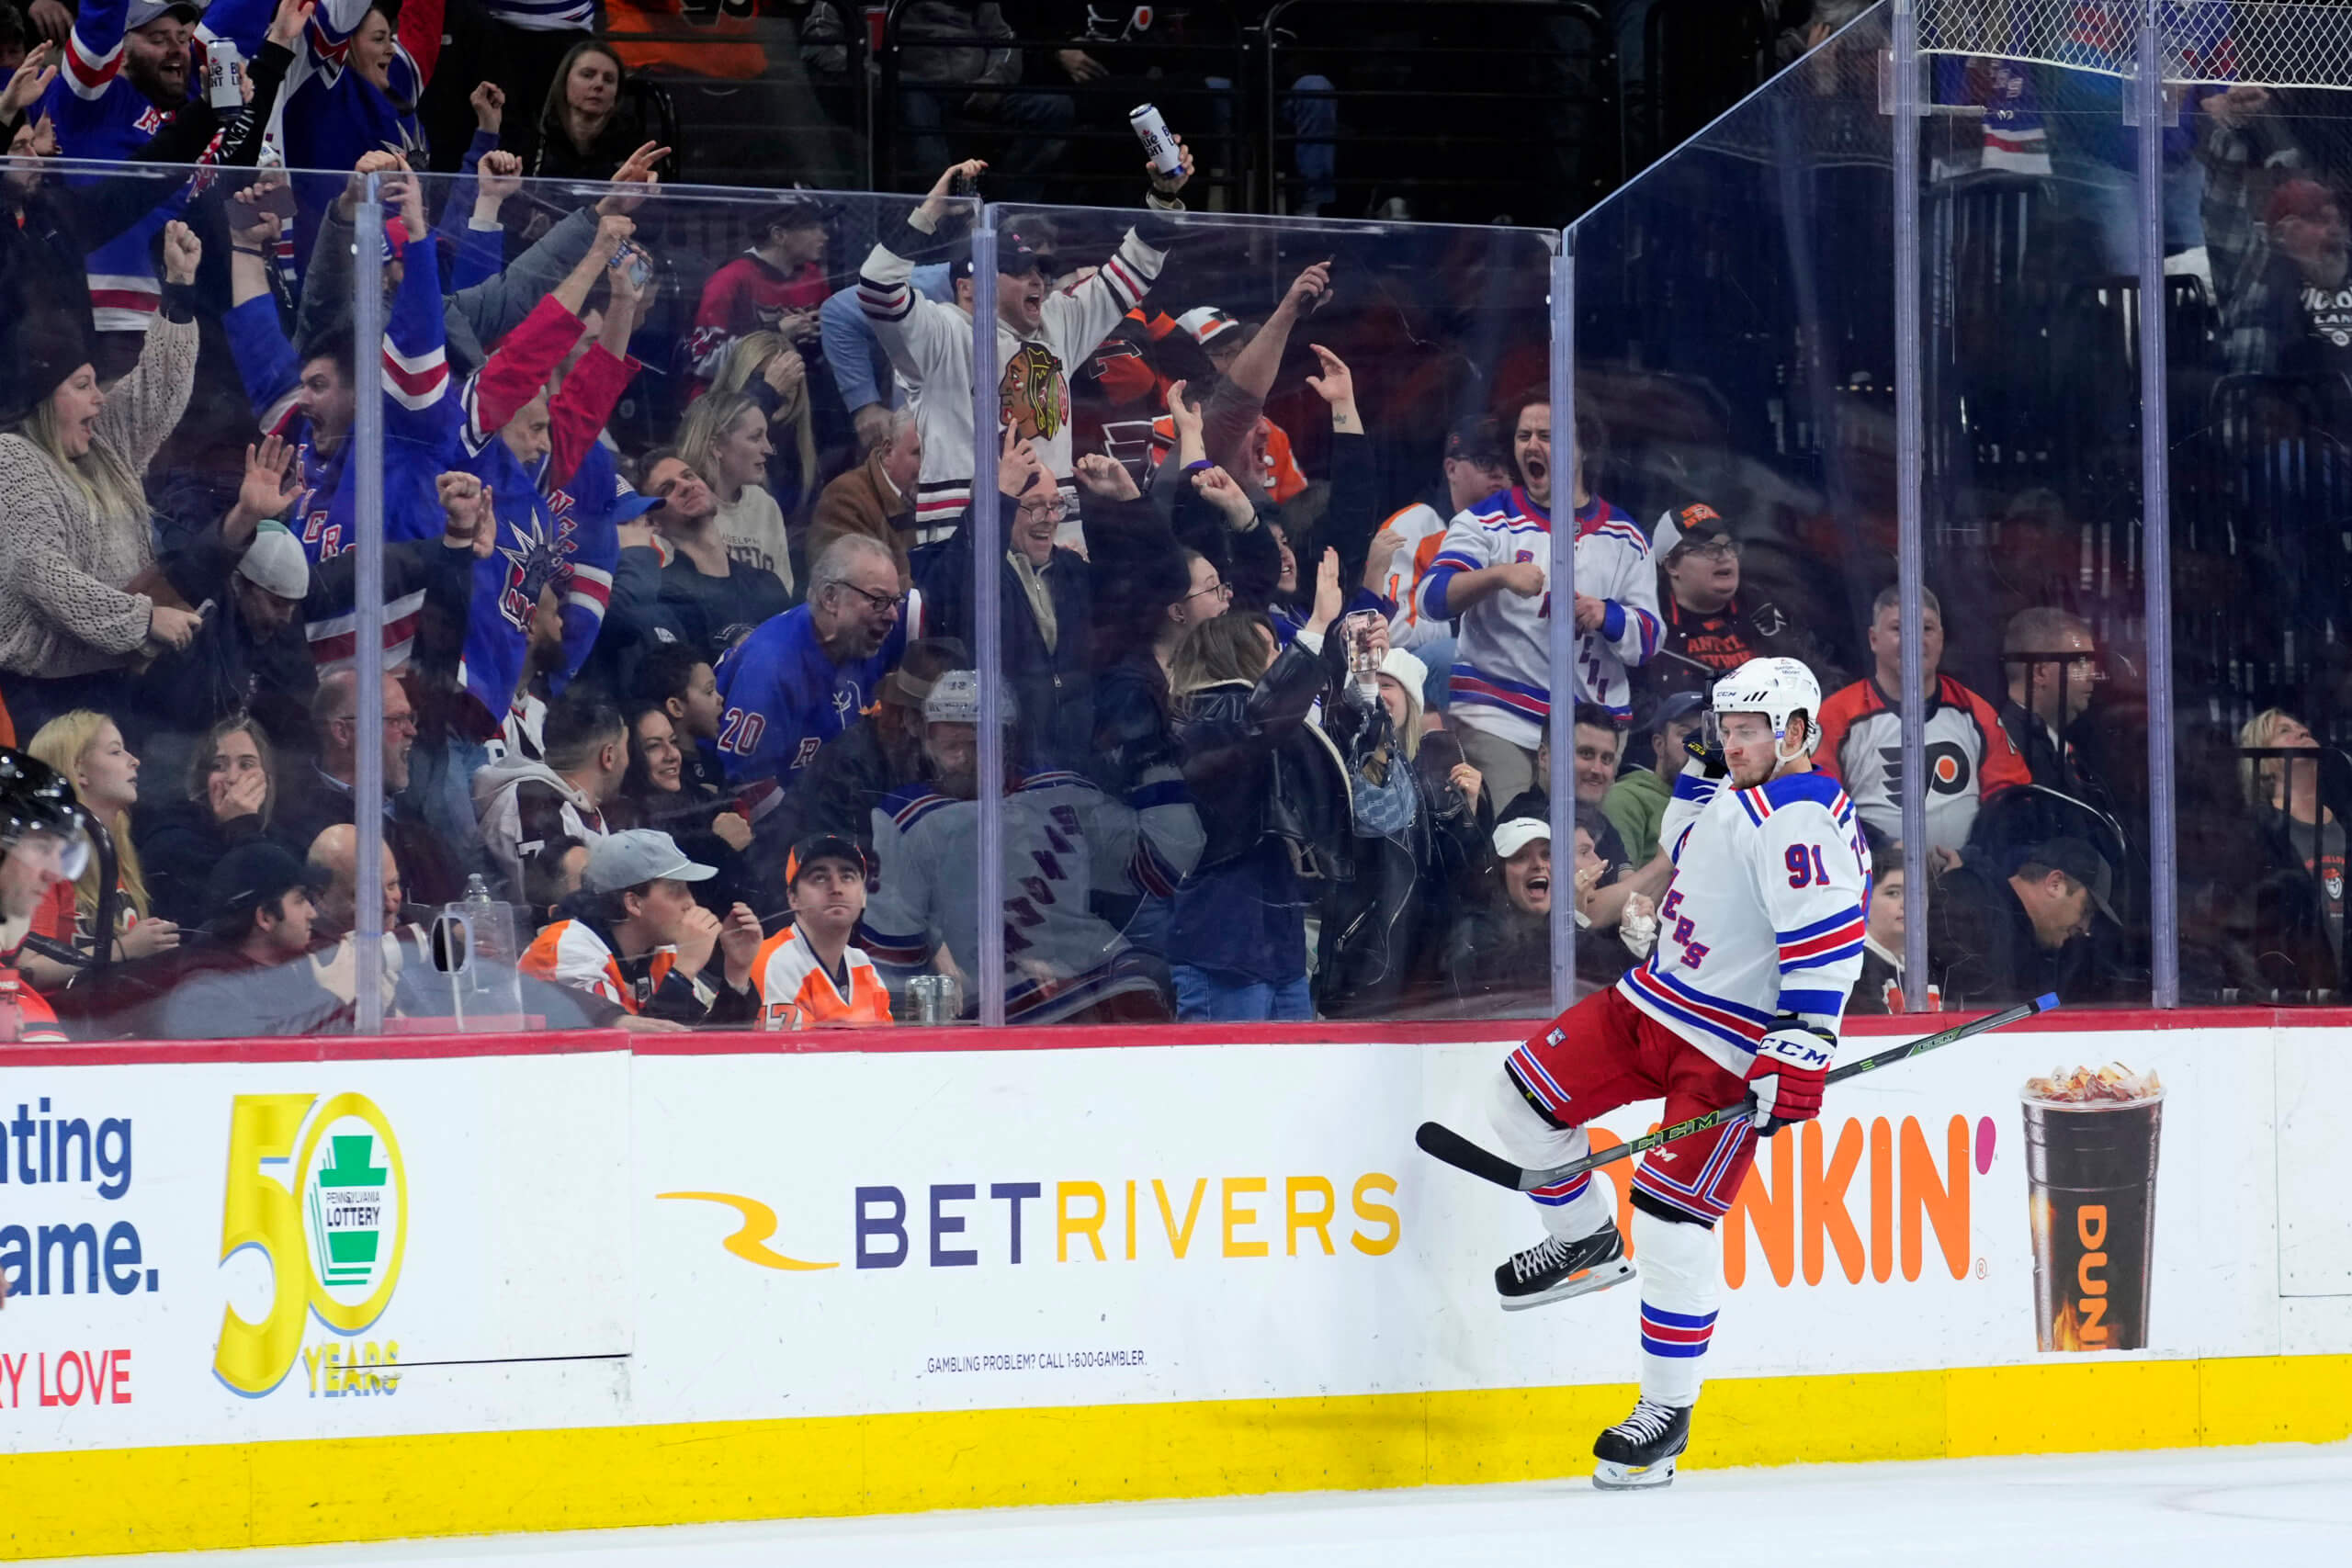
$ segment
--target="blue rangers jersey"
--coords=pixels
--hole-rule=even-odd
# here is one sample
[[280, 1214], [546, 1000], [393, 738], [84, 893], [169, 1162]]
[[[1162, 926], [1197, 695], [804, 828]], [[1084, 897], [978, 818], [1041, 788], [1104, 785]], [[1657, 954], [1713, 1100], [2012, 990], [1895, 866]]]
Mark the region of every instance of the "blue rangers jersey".
[[818, 639], [806, 604], [767, 620], [724, 654], [715, 671], [723, 712], [718, 748], [730, 784], [775, 780], [786, 785], [813, 760], [819, 749], [851, 725], [875, 698], [881, 677], [898, 663], [907, 641], [907, 624], [902, 618], [873, 657], [845, 664], [835, 665]]
[[[171, 123], [175, 112], [156, 107], [121, 73], [128, 0], [83, 0], [57, 73], [39, 112], [51, 118], [62, 158], [103, 162], [122, 161]], [[184, 209], [189, 186], [158, 182], [159, 206], [147, 218], [90, 252], [86, 267], [96, 330], [145, 332], [160, 304], [160, 286], [151, 259], [157, 234]], [[68, 186], [83, 186], [102, 175], [72, 175]], [[201, 91], [202, 72], [191, 64], [190, 85]]]
[[[1546, 588], [1531, 598], [1500, 589], [1460, 615], [1455, 657], [1450, 682], [1451, 712], [1462, 722], [1532, 751], [1541, 741], [1551, 708], [1549, 637], [1553, 605], [1548, 579], [1551, 516], [1517, 485], [1479, 502], [1455, 516], [1417, 588], [1424, 617], [1444, 622], [1449, 584], [1461, 572], [1530, 561], [1544, 570]], [[1630, 670], [1655, 656], [1662, 636], [1649, 540], [1627, 515], [1596, 495], [1577, 512], [1576, 591], [1607, 604], [1602, 628], [1577, 635], [1577, 698], [1602, 705], [1623, 721], [1631, 716]]]
[[1736, 1076], [1745, 1077], [1759, 1040], [1780, 1014], [1791, 1014], [1836, 1036], [1849, 992], [1861, 968], [1868, 875], [1866, 852], [1853, 808], [1834, 779], [1820, 773], [1784, 774], [1746, 791], [1699, 776], [1694, 767], [1679, 777], [1660, 827], [1660, 841], [1674, 859], [1675, 875], [1658, 907], [1659, 938], [1651, 957], [1618, 982], [1628, 999]]
[[[435, 482], [455, 451], [456, 400], [448, 395], [443, 299], [430, 237], [406, 249], [418, 265], [407, 267], [391, 302], [382, 342], [385, 448], [384, 517], [387, 542], [439, 536], [446, 523]], [[300, 489], [287, 520], [314, 566], [356, 544], [356, 472], [349, 459], [356, 436], [347, 432], [332, 453], [322, 452], [300, 400], [300, 364], [280, 323], [274, 300], [266, 294], [235, 306], [222, 318], [232, 353], [260, 427], [294, 444]], [[329, 667], [354, 657], [355, 619], [339, 617], [308, 627], [313, 659]], [[405, 660], [424, 597], [420, 592], [385, 605], [385, 641], [388, 661]]]

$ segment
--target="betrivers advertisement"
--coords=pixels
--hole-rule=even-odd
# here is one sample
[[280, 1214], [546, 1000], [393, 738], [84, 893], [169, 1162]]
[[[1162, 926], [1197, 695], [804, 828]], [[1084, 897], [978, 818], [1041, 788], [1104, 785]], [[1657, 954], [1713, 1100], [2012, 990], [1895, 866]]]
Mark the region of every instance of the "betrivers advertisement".
[[[1483, 1141], [1482, 1092], [1504, 1045], [1396, 1043], [858, 1055], [560, 1055], [360, 1063], [29, 1068], [9, 1074], [0, 1203], [0, 1434], [16, 1450], [603, 1424], [1632, 1382], [1640, 1283], [1517, 1314], [1498, 1309], [1493, 1268], [1542, 1235], [1532, 1203], [1419, 1155], [1410, 1131], [1431, 1116]], [[1713, 1378], [2015, 1364], [2057, 1356], [2263, 1355], [2280, 1348], [2268, 1032], [1991, 1034], [1838, 1087], [1820, 1121], [1773, 1138], [1720, 1233], [1728, 1287], [1706, 1370]], [[1608, 1119], [1600, 1145], [1647, 1130], [1646, 1106]]]

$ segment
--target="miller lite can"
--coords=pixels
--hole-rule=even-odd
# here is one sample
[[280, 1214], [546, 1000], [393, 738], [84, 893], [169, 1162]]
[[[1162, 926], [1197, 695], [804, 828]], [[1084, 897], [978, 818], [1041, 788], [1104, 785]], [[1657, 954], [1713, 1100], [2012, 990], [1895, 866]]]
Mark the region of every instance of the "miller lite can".
[[1145, 147], [1155, 170], [1164, 178], [1172, 179], [1182, 172], [1182, 153], [1160, 112], [1153, 104], [1146, 103], [1131, 110], [1129, 118], [1136, 133]]

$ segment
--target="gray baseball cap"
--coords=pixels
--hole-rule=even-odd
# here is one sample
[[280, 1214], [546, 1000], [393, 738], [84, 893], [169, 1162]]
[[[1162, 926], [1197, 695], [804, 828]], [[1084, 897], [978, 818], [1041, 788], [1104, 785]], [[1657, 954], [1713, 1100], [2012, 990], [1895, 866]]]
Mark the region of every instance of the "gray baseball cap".
[[696, 883], [716, 876], [716, 868], [689, 861], [668, 833], [644, 829], [615, 832], [593, 842], [582, 875], [582, 888], [590, 893], [609, 894], [661, 879]]

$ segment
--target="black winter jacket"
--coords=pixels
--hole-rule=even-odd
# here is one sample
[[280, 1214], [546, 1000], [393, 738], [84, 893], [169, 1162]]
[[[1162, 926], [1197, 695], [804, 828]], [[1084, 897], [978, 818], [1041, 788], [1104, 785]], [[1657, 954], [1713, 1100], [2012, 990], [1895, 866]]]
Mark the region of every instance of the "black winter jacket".
[[1224, 682], [1182, 695], [1175, 703], [1174, 725], [1184, 775], [1199, 811], [1206, 840], [1195, 871], [1207, 871], [1243, 856], [1268, 836], [1283, 840], [1296, 872], [1309, 881], [1344, 882], [1352, 871], [1352, 822], [1348, 772], [1335, 745], [1307, 719], [1316, 701], [1332, 687], [1339, 671], [1339, 639], [1331, 638], [1319, 656], [1297, 642], [1283, 650], [1255, 683]]

